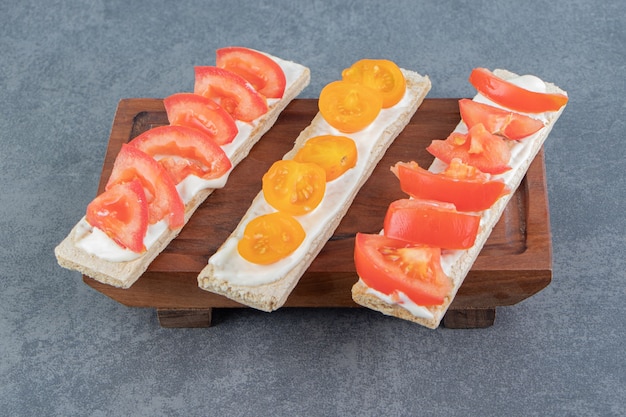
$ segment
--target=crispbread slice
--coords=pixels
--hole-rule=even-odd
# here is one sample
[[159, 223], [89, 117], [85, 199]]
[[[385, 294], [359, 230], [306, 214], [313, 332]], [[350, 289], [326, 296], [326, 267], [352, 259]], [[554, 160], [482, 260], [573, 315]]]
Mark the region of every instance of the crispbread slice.
[[[228, 262], [224, 265], [214, 263], [215, 255], [210, 259], [208, 265], [199, 273], [198, 282], [200, 288], [225, 296], [242, 304], [264, 311], [271, 312], [283, 306], [289, 295], [298, 282], [300, 278], [334, 232], [349, 208], [360, 188], [365, 183], [391, 143], [406, 126], [423, 101], [432, 86], [429, 78], [412, 71], [402, 70], [407, 81], [407, 103], [399, 116], [395, 120], [391, 120], [378, 137], [368, 137], [375, 145], [369, 155], [359, 155], [359, 158], [367, 158], [365, 172], [349, 187], [345, 189], [345, 199], [320, 233], [314, 236], [300, 248], [302, 256], [297, 256], [295, 260], [282, 260], [287, 263], [283, 273], [272, 275], [262, 266], [255, 267], [255, 273], [266, 278], [264, 284], [235, 282], [224, 272], [223, 267], [228, 267]], [[291, 159], [310, 137], [328, 133], [327, 124], [318, 112], [308, 127], [304, 129], [296, 139], [293, 149], [286, 154], [283, 159]], [[236, 228], [216, 254], [240, 239], [247, 223], [258, 214], [251, 209], [257, 204], [265, 200], [261, 190], [252, 203], [249, 211], [245, 214]], [[240, 256], [235, 252], [232, 256]]]
[[[524, 156], [521, 164], [505, 174], [505, 181], [511, 193], [502, 197], [489, 209], [482, 212], [479, 231], [474, 246], [466, 250], [461, 250], [442, 255], [442, 259], [448, 256], [451, 261], [444, 264], [444, 270], [453, 282], [453, 288], [442, 305], [431, 307], [421, 307], [419, 313], [413, 313], [399, 304], [388, 303], [379, 297], [360, 279], [352, 288], [352, 297], [356, 303], [387, 315], [411, 321], [433, 329], [438, 327], [456, 294], [493, 229], [509, 201], [519, 186], [529, 167], [542, 146], [565, 107], [564, 105], [559, 111], [548, 113], [545, 127], [531, 137], [526, 138], [515, 144], [515, 146], [523, 146]], [[519, 76], [507, 70], [497, 69], [494, 74], [504, 79], [512, 79]], [[552, 83], [546, 83], [547, 93], [553, 93], [568, 94]], [[443, 164], [440, 160], [435, 159], [431, 168]], [[458, 126], [462, 126], [464, 122], [460, 122]]]
[[[149, 249], [137, 259], [125, 262], [115, 262], [104, 260], [77, 247], [74, 243], [81, 234], [81, 221], [72, 228], [68, 236], [54, 249], [59, 265], [65, 268], [78, 271], [102, 283], [122, 288], [129, 288], [145, 271], [154, 259], [178, 234], [180, 230], [171, 230], [167, 229]], [[288, 85], [282, 98], [270, 104], [268, 112], [260, 117], [246, 140], [236, 149], [232, 153], [230, 158], [233, 168], [246, 157], [252, 148], [274, 124], [282, 111], [310, 82], [310, 70], [302, 65], [276, 58], [288, 65], [296, 66], [300, 71], [299, 76]], [[196, 194], [193, 199], [185, 205], [185, 224], [195, 211], [215, 189], [205, 189]]]

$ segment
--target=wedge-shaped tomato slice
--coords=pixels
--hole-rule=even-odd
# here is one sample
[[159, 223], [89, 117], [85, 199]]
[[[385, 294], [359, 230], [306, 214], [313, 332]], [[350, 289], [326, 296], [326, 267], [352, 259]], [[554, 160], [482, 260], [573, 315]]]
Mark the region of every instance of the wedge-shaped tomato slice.
[[246, 225], [242, 239], [238, 243], [238, 251], [241, 256], [248, 261], [253, 263], [266, 265], [279, 261], [290, 254], [297, 249], [305, 238], [306, 234], [303, 228], [297, 220], [288, 214], [281, 212], [275, 212], [254, 218]]
[[469, 79], [470, 83], [477, 89], [477, 91], [492, 101], [514, 111], [529, 113], [539, 113], [558, 110], [568, 102], [567, 95], [543, 93], [531, 91], [518, 86], [495, 75], [489, 70], [485, 68], [476, 68], [472, 70]]
[[502, 196], [509, 192], [503, 180], [490, 180], [490, 176], [479, 171], [474, 167], [463, 163], [455, 157], [445, 171], [437, 174], [422, 168], [415, 162], [399, 162], [392, 168], [392, 172], [398, 177], [402, 191], [417, 199], [433, 200], [451, 203], [460, 211], [480, 211], [488, 209]]
[[406, 199], [400, 199], [391, 203], [384, 220], [384, 235], [390, 238], [447, 249], [466, 249], [473, 246], [479, 228], [480, 216], [472, 214], [460, 212], [455, 209], [454, 205], [430, 200]]
[[114, 185], [95, 198], [87, 207], [86, 218], [89, 224], [101, 230], [110, 238], [122, 247], [137, 253], [141, 253], [145, 251], [143, 239], [146, 234], [148, 225], [148, 206], [143, 186], [137, 178], [128, 182]]
[[441, 265], [441, 249], [413, 244], [393, 239], [380, 235], [357, 233], [355, 241], [354, 259], [356, 270], [359, 276], [368, 287], [390, 296], [398, 296], [398, 292], [402, 292], [416, 304], [424, 306], [441, 305], [452, 289], [452, 281], [443, 271]]
[[262, 177], [264, 199], [275, 209], [294, 215], [303, 215], [315, 209], [323, 199], [326, 187], [325, 169], [314, 163], [303, 163], [290, 160], [279, 160], [274, 163]]
[[447, 139], [443, 140], [433, 140], [430, 145], [426, 148], [429, 153], [446, 163], [450, 163], [454, 157], [467, 164], [475, 167], [484, 173], [495, 174], [499, 174], [508, 171], [510, 168], [509, 163], [511, 156], [510, 148], [503, 138], [489, 133], [483, 124], [477, 124], [471, 128], [467, 134], [455, 132], [449, 135]]
[[163, 166], [150, 156], [138, 149], [127, 144], [123, 144], [114, 164], [109, 180], [105, 188], [109, 189], [118, 184], [125, 183], [138, 179], [144, 188], [149, 211], [149, 224], [153, 224], [165, 218], [168, 222], [170, 229], [176, 229], [184, 226], [184, 204], [176, 189], [174, 182]]
[[399, 102], [404, 95], [406, 88], [406, 80], [400, 68], [392, 61], [380, 59], [363, 59], [356, 62], [350, 67], [342, 71], [342, 79], [345, 81], [359, 83], [375, 90], [381, 94], [383, 100], [382, 107], [387, 108], [391, 107]]
[[478, 124], [483, 124], [489, 132], [513, 140], [518, 140], [529, 136], [540, 130], [544, 125], [542, 121], [514, 112], [505, 110], [469, 99], [460, 99], [459, 106], [461, 117], [469, 129]]
[[374, 90], [361, 84], [344, 81], [335, 81], [326, 85], [322, 90], [318, 101], [319, 111], [328, 124], [342, 132], [347, 133], [353, 133], [361, 130], [367, 127], [376, 119], [382, 108], [382, 95]]
[[210, 66], [200, 66], [195, 68], [195, 76], [194, 93], [213, 100], [226, 110], [233, 118], [246, 122], [250, 122], [264, 114], [268, 111], [268, 105], [265, 97], [255, 90], [253, 86], [242, 77], [232, 72], [221, 68]]
[[258, 51], [252, 49], [241, 47], [227, 47], [216, 50], [216, 66], [230, 71], [239, 75], [249, 82], [259, 93], [268, 98], [282, 98], [286, 85], [286, 78], [284, 72], [278, 63], [266, 55]]
[[168, 119], [171, 125], [177, 125], [186, 126], [198, 129], [209, 135], [213, 141], [219, 145], [231, 143], [238, 133], [238, 129], [233, 118], [221, 107], [216, 103], [209, 99], [193, 93], [176, 93], [164, 99], [164, 105], [166, 109]]
[[325, 135], [309, 138], [304, 145], [293, 158], [295, 162], [301, 162], [314, 163], [320, 166], [326, 171], [326, 182], [334, 180], [356, 165], [358, 154], [355, 142], [350, 138], [343, 136]]
[[146, 131], [132, 140], [129, 144], [158, 160], [166, 169], [173, 179], [175, 184], [179, 183], [191, 174], [204, 179], [212, 179], [220, 177], [229, 171], [232, 165], [224, 150], [211, 139], [208, 135], [197, 129], [184, 126], [177, 126], [169, 125], [156, 127]]

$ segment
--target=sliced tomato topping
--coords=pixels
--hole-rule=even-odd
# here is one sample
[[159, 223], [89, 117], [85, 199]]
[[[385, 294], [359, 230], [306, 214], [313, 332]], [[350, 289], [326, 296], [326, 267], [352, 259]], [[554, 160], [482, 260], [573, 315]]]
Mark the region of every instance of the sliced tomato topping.
[[212, 179], [220, 177], [229, 171], [232, 166], [230, 161], [222, 148], [218, 145], [206, 134], [200, 130], [184, 126], [161, 126], [150, 129], [133, 139], [129, 144], [158, 160], [166, 169], [177, 185], [186, 177], [191, 174], [204, 179]]
[[238, 133], [238, 129], [233, 118], [221, 107], [216, 103], [209, 99], [193, 93], [176, 93], [164, 99], [164, 103], [169, 121], [171, 125], [177, 125], [186, 126], [198, 129], [209, 135], [214, 142], [219, 145], [231, 143]]
[[242, 239], [238, 243], [238, 251], [241, 256], [248, 261], [257, 264], [267, 265], [278, 261], [289, 255], [299, 247], [306, 235], [305, 231], [298, 221], [289, 215], [282, 212], [275, 212], [270, 214], [260, 216], [253, 219], [246, 225]]
[[87, 206], [86, 219], [90, 225], [101, 230], [110, 238], [122, 247], [140, 254], [146, 250], [143, 240], [146, 234], [148, 225], [148, 206], [143, 186], [137, 178], [129, 182], [118, 184], [109, 188], [99, 195]]
[[443, 271], [441, 265], [441, 249], [412, 244], [380, 235], [356, 233], [354, 257], [356, 270], [359, 276], [368, 287], [390, 296], [397, 296], [400, 291], [418, 305], [427, 306], [441, 305], [452, 288], [452, 281]]
[[306, 141], [304, 145], [293, 158], [294, 161], [299, 162], [315, 163], [325, 169], [327, 182], [334, 180], [356, 165], [357, 157], [357, 150], [355, 142], [351, 139], [344, 136], [324, 135], [310, 138]]
[[246, 122], [250, 122], [264, 114], [268, 111], [268, 105], [265, 97], [255, 90], [253, 86], [242, 77], [232, 72], [221, 68], [210, 66], [202, 66], [200, 67], [195, 67], [195, 78], [194, 93], [213, 100], [226, 110], [233, 118]]
[[264, 197], [269, 204], [276, 209], [294, 215], [303, 215], [315, 209], [323, 199], [326, 186], [325, 170], [314, 163], [302, 163], [291, 160], [279, 160], [274, 163], [262, 178]]
[[554, 94], [534, 92], [523, 88], [496, 76], [489, 70], [485, 68], [476, 68], [472, 70], [469, 79], [470, 83], [477, 89], [477, 91], [492, 101], [514, 111], [529, 113], [539, 113], [558, 110], [568, 102], [568, 96], [561, 94]]
[[542, 121], [517, 113], [501, 109], [493, 106], [467, 99], [462, 99], [459, 101], [460, 115], [469, 129], [478, 124], [483, 124], [487, 130], [491, 133], [505, 137], [512, 140], [519, 140], [535, 133], [545, 126]]
[[422, 168], [415, 162], [399, 162], [391, 169], [399, 180], [402, 191], [417, 199], [433, 200], [451, 203], [460, 211], [480, 211], [488, 209], [502, 196], [508, 193], [505, 183], [500, 180], [490, 180], [488, 175], [479, 171], [474, 167], [463, 163], [458, 159], [453, 159], [447, 169], [440, 173], [434, 173]]
[[268, 98], [282, 98], [286, 85], [286, 78], [284, 72], [278, 63], [263, 53], [248, 48], [240, 47], [227, 47], [216, 50], [216, 66], [230, 71], [239, 75], [249, 82], [259, 93]]
[[342, 132], [347, 133], [351, 133], [359, 131], [370, 125], [376, 118], [382, 108], [382, 95], [374, 90], [361, 84], [354, 83], [343, 81], [335, 81], [326, 85], [320, 93], [318, 104], [320, 112], [328, 124]]
[[429, 153], [446, 163], [450, 163], [454, 157], [467, 164], [475, 167], [484, 173], [495, 174], [503, 173], [510, 169], [509, 163], [511, 156], [511, 152], [509, 147], [505, 140], [498, 136], [489, 133], [483, 124], [477, 124], [471, 128], [467, 134], [456, 132], [451, 133], [447, 139], [443, 140], [433, 140], [430, 145], [426, 148]]
[[380, 59], [364, 59], [358, 61], [342, 72], [342, 79], [349, 82], [360, 83], [379, 92], [383, 98], [382, 107], [387, 108], [391, 107], [399, 102], [404, 95], [406, 88], [406, 80], [400, 68], [392, 61]]
[[111, 175], [105, 188], [109, 189], [118, 184], [125, 183], [138, 179], [141, 183], [144, 189], [149, 210], [149, 223], [152, 224], [166, 218], [170, 228], [175, 229], [184, 226], [184, 205], [172, 179], [163, 166], [150, 156], [138, 149], [124, 143], [114, 163]]
[[400, 199], [391, 203], [384, 220], [384, 235], [390, 238], [447, 249], [466, 249], [473, 246], [478, 230], [480, 221], [480, 216], [457, 211], [452, 204], [438, 202], [430, 200], [406, 199]]

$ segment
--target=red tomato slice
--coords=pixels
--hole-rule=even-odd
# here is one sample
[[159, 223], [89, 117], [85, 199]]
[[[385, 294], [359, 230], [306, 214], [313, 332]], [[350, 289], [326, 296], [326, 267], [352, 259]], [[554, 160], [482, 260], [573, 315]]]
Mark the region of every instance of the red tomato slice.
[[213, 141], [219, 145], [231, 143], [238, 133], [238, 129], [232, 117], [222, 108], [216, 103], [209, 99], [193, 93], [176, 93], [164, 99], [164, 103], [169, 121], [171, 125], [177, 125], [186, 126], [198, 129], [209, 135]]
[[221, 68], [209, 66], [202, 66], [200, 67], [195, 67], [195, 78], [194, 93], [210, 99], [217, 103], [222, 107], [234, 118], [241, 121], [250, 122], [264, 114], [268, 111], [268, 107], [266, 98], [256, 91], [252, 85], [239, 75]]
[[284, 72], [278, 63], [263, 53], [248, 48], [240, 47], [227, 47], [216, 50], [216, 66], [230, 71], [239, 75], [249, 82], [259, 93], [268, 98], [282, 98], [286, 85], [286, 78]]
[[447, 169], [440, 173], [434, 173], [420, 167], [414, 162], [407, 163], [399, 162], [391, 169], [398, 178], [402, 190], [414, 198], [452, 203], [458, 211], [480, 211], [488, 209], [502, 196], [508, 193], [505, 183], [499, 180], [489, 180], [489, 176], [479, 171], [474, 167], [464, 164], [458, 159], [453, 159]]
[[470, 74], [469, 81], [480, 93], [494, 102], [499, 104], [509, 109], [526, 113], [540, 113], [550, 111], [557, 111], [568, 102], [568, 97], [561, 94], [556, 94], [540, 93], [527, 90], [512, 83], [496, 76], [486, 68], [476, 68]]
[[545, 126], [542, 121], [517, 113], [505, 110], [482, 103], [467, 99], [460, 99], [459, 106], [461, 117], [469, 129], [481, 122], [489, 132], [513, 140], [519, 140], [535, 133]]
[[467, 164], [475, 167], [484, 173], [495, 174], [502, 173], [512, 168], [508, 165], [511, 157], [510, 149], [505, 140], [498, 136], [489, 133], [483, 124], [477, 124], [471, 128], [467, 134], [453, 132], [446, 140], [433, 140], [430, 145], [426, 148], [432, 155], [446, 163], [450, 163], [454, 157]]
[[200, 130], [184, 126], [174, 126], [170, 125], [152, 128], [133, 139], [129, 144], [158, 160], [166, 169], [177, 185], [186, 177], [191, 174], [204, 179], [212, 179], [220, 177], [229, 171], [232, 166], [230, 161], [222, 148], [218, 145], [207, 135]]
[[127, 144], [123, 144], [114, 164], [106, 189], [121, 183], [126, 183], [138, 179], [144, 188], [149, 211], [149, 223], [153, 224], [165, 218], [167, 219], [170, 229], [175, 229], [184, 226], [184, 205], [172, 179], [162, 165], [158, 163], [155, 159], [136, 148]]
[[473, 246], [478, 230], [480, 221], [480, 216], [466, 213], [458, 212], [452, 204], [444, 203], [429, 200], [401, 199], [391, 203], [384, 220], [384, 235], [390, 238], [446, 249], [466, 249]]
[[148, 206], [144, 190], [139, 179], [134, 179], [129, 182], [118, 184], [106, 190], [92, 201], [87, 207], [86, 218], [89, 224], [101, 230], [119, 245], [132, 251], [138, 253], [146, 251], [143, 241], [148, 225]]
[[452, 281], [442, 270], [440, 258], [442, 249], [411, 244], [379, 235], [357, 233], [355, 243], [354, 259], [357, 273], [367, 286], [386, 295], [397, 295], [398, 291], [403, 293], [416, 304], [424, 306], [441, 305], [452, 289]]

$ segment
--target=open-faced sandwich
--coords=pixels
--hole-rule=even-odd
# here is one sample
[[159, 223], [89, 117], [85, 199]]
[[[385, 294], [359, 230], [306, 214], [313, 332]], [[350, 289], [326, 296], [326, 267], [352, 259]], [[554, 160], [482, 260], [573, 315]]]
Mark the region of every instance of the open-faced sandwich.
[[473, 100], [465, 99], [459, 101], [461, 122], [445, 140], [434, 140], [427, 149], [435, 158], [431, 166], [426, 170], [414, 162], [398, 162], [392, 169], [407, 197], [391, 203], [384, 219], [384, 227], [380, 234], [356, 234], [354, 260], [359, 279], [352, 289], [353, 300], [360, 305], [432, 328], [437, 327], [506, 206], [563, 110], [568, 100], [567, 93], [556, 86], [531, 75], [519, 76], [505, 70], [490, 71], [483, 68], [475, 68], [470, 75], [470, 83], [479, 91]]
[[105, 190], [88, 205], [85, 215], [54, 250], [60, 266], [80, 272], [100, 282], [127, 289], [140, 277], [154, 259], [177, 235], [196, 209], [216, 189], [224, 186], [232, 169], [247, 155], [253, 146], [275, 122], [281, 112], [309, 83], [310, 71], [305, 66], [248, 48], [228, 47], [217, 50], [215, 66], [196, 67], [194, 91], [174, 94], [164, 99], [169, 125], [152, 128], [123, 145], [116, 159]]
[[225, 296], [242, 304], [268, 312], [281, 308], [303, 274], [334, 232], [361, 187], [369, 177], [388, 147], [409, 122], [432, 86], [428, 77], [400, 68], [389, 60], [364, 59], [357, 62], [342, 72], [342, 79], [327, 84], [320, 93], [318, 114], [296, 139], [293, 149], [272, 165], [263, 176], [262, 188], [236, 228], [214, 255], [198, 276], [199, 288]]

